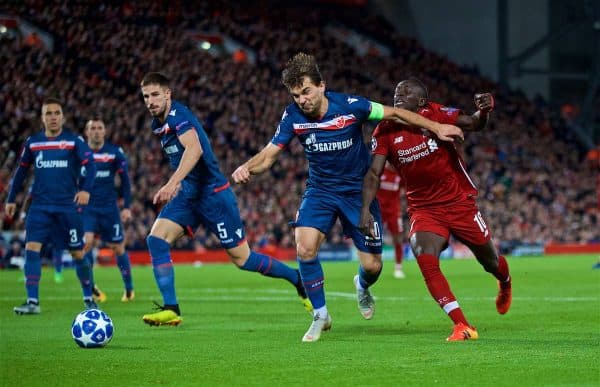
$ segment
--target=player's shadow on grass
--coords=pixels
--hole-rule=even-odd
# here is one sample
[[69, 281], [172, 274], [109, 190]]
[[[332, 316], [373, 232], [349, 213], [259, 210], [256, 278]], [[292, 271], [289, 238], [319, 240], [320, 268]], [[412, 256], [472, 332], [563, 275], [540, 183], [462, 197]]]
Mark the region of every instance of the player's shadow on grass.
[[[358, 337], [363, 336], [366, 338], [375, 336], [386, 337], [419, 336], [422, 336], [432, 334], [439, 334], [439, 328], [433, 327], [426, 327], [411, 325], [399, 324], [398, 326], [380, 325], [376, 325], [370, 322], [367, 322], [358, 324], [335, 326], [335, 322], [332, 329], [337, 333], [348, 335], [348, 341], [354, 340]], [[346, 340], [342, 337], [338, 340], [344, 341]]]

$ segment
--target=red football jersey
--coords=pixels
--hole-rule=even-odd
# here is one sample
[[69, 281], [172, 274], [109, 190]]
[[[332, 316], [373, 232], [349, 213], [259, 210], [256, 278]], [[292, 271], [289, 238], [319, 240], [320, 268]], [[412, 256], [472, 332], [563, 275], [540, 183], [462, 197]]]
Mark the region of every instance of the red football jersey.
[[380, 185], [379, 189], [377, 193], [377, 197], [381, 205], [383, 206], [389, 203], [393, 204], [394, 201], [399, 203], [400, 197], [400, 188], [401, 179], [398, 173], [394, 170], [386, 167], [380, 179]]
[[[391, 121], [382, 121], [375, 130], [373, 136], [373, 153], [386, 156], [387, 159], [399, 172], [405, 188], [409, 210], [429, 206], [445, 206], [477, 195], [477, 189], [474, 183], [467, 174], [464, 164], [453, 143], [441, 141], [432, 133], [424, 129], [396, 123]], [[434, 121], [446, 124], [455, 124], [461, 110], [443, 106], [436, 103], [430, 102], [417, 112], [421, 115]]]

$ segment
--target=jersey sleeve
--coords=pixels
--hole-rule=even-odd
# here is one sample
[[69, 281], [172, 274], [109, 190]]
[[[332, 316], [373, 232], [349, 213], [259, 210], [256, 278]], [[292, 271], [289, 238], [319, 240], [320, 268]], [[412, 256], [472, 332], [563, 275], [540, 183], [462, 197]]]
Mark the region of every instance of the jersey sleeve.
[[382, 155], [387, 156], [389, 152], [389, 144], [387, 132], [386, 127], [386, 122], [381, 122], [383, 123], [378, 124], [373, 133], [371, 143], [372, 153]]
[[348, 95], [346, 99], [347, 106], [349, 111], [357, 117], [359, 121], [364, 122], [368, 120], [371, 113], [372, 107], [372, 103], [367, 99], [361, 96]]
[[82, 178], [80, 186], [81, 190], [88, 192], [91, 192], [96, 173], [96, 168], [95, 163], [93, 158], [93, 154], [91, 150], [85, 141], [80, 137], [76, 137], [75, 142], [75, 149], [77, 158], [80, 162], [82, 169], [81, 178]]
[[183, 114], [177, 114], [173, 121], [173, 125], [168, 125], [174, 128], [177, 136], [180, 136], [192, 129], [203, 130], [203, 128], [195, 128], [190, 118]]
[[432, 111], [432, 117], [426, 117], [431, 119], [440, 123], [453, 125], [456, 124], [458, 117], [462, 112], [460, 109], [452, 107], [448, 107], [441, 105], [434, 105]]
[[82, 165], [86, 165], [89, 163], [94, 164], [93, 154], [91, 150], [87, 144], [82, 138], [78, 136], [75, 141], [75, 148], [77, 156]]
[[30, 142], [30, 138], [28, 138], [25, 143], [22, 150], [18, 166], [13, 177], [10, 182], [8, 192], [6, 203], [14, 203], [16, 198], [17, 193], [21, 190], [24, 181], [27, 175], [28, 170], [33, 158], [29, 146]]
[[271, 140], [271, 143], [281, 148], [286, 147], [291, 141], [294, 138], [295, 134], [293, 127], [292, 119], [288, 113], [288, 109], [286, 109], [283, 114], [280, 122], [274, 135]]
[[130, 179], [128, 173], [128, 169], [127, 160], [123, 150], [121, 147], [117, 147], [116, 160], [117, 171], [121, 178], [120, 194], [123, 199], [123, 208], [129, 208], [131, 203], [131, 186]]
[[29, 136], [25, 142], [22, 149], [19, 161], [19, 165], [23, 167], [29, 167], [33, 161], [33, 155], [31, 151], [30, 146], [31, 139]]

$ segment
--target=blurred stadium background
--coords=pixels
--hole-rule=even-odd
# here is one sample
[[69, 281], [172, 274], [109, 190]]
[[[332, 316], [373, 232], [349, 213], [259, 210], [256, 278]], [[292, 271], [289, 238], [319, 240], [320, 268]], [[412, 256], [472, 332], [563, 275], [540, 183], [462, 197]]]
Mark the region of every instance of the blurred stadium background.
[[[600, 251], [599, 207], [600, 203], [600, 3], [596, 1], [531, 0], [525, 3], [515, 0], [458, 0], [453, 2], [404, 0], [225, 1], [9, 1], [0, 3], [0, 175], [0, 201], [3, 206], [22, 142], [40, 127], [40, 104], [44, 97], [55, 96], [63, 101], [68, 128], [81, 133], [86, 120], [97, 113], [105, 119], [111, 141], [122, 146], [128, 155], [133, 189], [133, 222], [127, 226], [127, 248], [145, 254], [145, 237], [157, 212], [151, 202], [152, 194], [169, 173], [157, 139], [150, 133], [150, 118], [139, 95], [139, 83], [145, 71], [162, 70], [174, 80], [174, 97], [189, 105], [202, 120], [226, 176], [268, 142], [284, 108], [291, 100], [279, 79], [283, 63], [301, 50], [315, 55], [330, 89], [362, 95], [391, 105], [395, 84], [408, 76], [417, 76], [428, 86], [433, 101], [474, 111], [473, 94], [485, 90], [494, 93], [497, 107], [488, 130], [467, 135], [465, 151], [470, 173], [480, 187], [480, 204], [503, 254], [540, 253], [556, 247]], [[295, 144], [271, 170], [244, 187], [235, 187], [251, 246], [288, 253], [295, 244], [287, 222], [295, 217], [308, 167], [299, 144]], [[23, 238], [23, 219], [8, 219], [0, 215], [0, 252], [5, 255], [11, 243]], [[181, 239], [176, 248], [195, 251], [200, 260], [218, 246], [217, 240], [200, 229], [194, 239]], [[337, 225], [328, 238], [331, 257], [348, 257], [351, 253]], [[22, 205], [26, 194], [19, 195], [17, 204]], [[448, 255], [461, 255], [458, 247]]]

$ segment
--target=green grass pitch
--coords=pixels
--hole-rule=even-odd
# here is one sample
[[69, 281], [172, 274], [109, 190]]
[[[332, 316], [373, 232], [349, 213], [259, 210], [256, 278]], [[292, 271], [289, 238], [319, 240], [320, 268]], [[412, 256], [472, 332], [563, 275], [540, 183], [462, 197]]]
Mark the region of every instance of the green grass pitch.
[[44, 268], [40, 290], [42, 314], [37, 316], [16, 316], [11, 308], [24, 302], [25, 293], [20, 271], [0, 271], [0, 386], [272, 386], [286, 385], [367, 386], [600, 386], [600, 270], [591, 269], [599, 257], [592, 255], [527, 258], [509, 258], [513, 280], [514, 304], [508, 315], [500, 316], [495, 310], [496, 281], [473, 260], [442, 261], [442, 267], [469, 321], [479, 329], [480, 341], [448, 343], [444, 340], [451, 330], [451, 322], [429, 296], [415, 261], [405, 263], [406, 280], [392, 278], [393, 263], [387, 261], [381, 278], [372, 291], [378, 303], [373, 321], [364, 321], [358, 312], [352, 282], [357, 263], [324, 263], [328, 309], [333, 317], [333, 328], [316, 343], [301, 343], [301, 337], [312, 321], [299, 302], [292, 287], [284, 282], [237, 270], [233, 265], [176, 266], [176, 282], [184, 323], [178, 327], [150, 327], [143, 324], [140, 316], [152, 310], [151, 300], [161, 300], [149, 266], [135, 267], [133, 272], [137, 298], [132, 304], [120, 303], [121, 282], [117, 267], [96, 268], [96, 280], [110, 298], [101, 306], [114, 321], [115, 332], [112, 342], [103, 349], [81, 349], [72, 340], [69, 327], [75, 315], [83, 309], [79, 287], [73, 270], [65, 270], [65, 283], [55, 285], [51, 269]]

